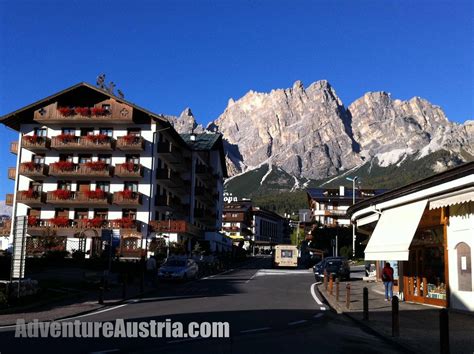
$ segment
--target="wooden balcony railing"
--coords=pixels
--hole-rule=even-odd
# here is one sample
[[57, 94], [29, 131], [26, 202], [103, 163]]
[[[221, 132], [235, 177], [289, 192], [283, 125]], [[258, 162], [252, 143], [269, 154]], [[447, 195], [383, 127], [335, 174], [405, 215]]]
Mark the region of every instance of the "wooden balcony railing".
[[18, 148], [19, 146], [18, 141], [14, 141], [10, 143], [10, 152], [14, 154], [18, 154]]
[[101, 205], [109, 205], [109, 194], [101, 191], [99, 194], [97, 191], [65, 191], [61, 190], [60, 192], [54, 191], [47, 192], [46, 202], [50, 204], [63, 205], [76, 205], [76, 204], [100, 206]]
[[56, 164], [54, 163], [49, 166], [49, 173], [51, 176], [64, 177], [110, 177], [112, 174], [112, 167], [106, 164], [100, 165], [95, 166], [88, 163], [74, 164], [75, 163], [66, 164], [62, 164], [65, 166], [61, 166], [61, 164]]
[[50, 138], [34, 135], [26, 135], [22, 136], [22, 147], [33, 152], [41, 152], [48, 151], [50, 148], [51, 142]]
[[6, 194], [5, 205], [9, 206], [13, 206], [14, 194]]
[[1, 222], [0, 223], [0, 237], [6, 237], [10, 235], [11, 227], [11, 220], [5, 220]]
[[185, 187], [185, 183], [183, 179], [181, 178], [180, 174], [170, 169], [160, 169], [158, 170], [157, 171], [157, 181], [164, 186], [168, 187], [169, 188], [181, 188]]
[[[58, 106], [57, 101], [47, 106], [42, 107], [34, 112], [34, 120], [43, 124], [66, 124], [66, 125], [79, 123], [98, 124], [129, 124], [133, 122], [133, 107], [116, 101], [113, 99], [108, 99], [89, 107], [70, 107]], [[105, 105], [109, 105], [108, 109], [104, 108]]]
[[132, 206], [130, 207], [138, 206], [142, 204], [142, 197], [141, 193], [137, 192], [134, 192], [128, 193], [128, 191], [120, 191], [114, 193], [112, 203], [117, 205], [124, 206]]
[[136, 136], [128, 135], [126, 136], [122, 136], [117, 138], [116, 148], [122, 151], [129, 151], [133, 152], [136, 151], [143, 151], [145, 147], [145, 140], [140, 136]]
[[30, 178], [40, 177], [42, 178], [47, 176], [48, 174], [48, 166], [44, 164], [37, 163], [31, 162], [25, 162], [20, 164], [19, 170], [19, 174]]
[[110, 137], [88, 136], [57, 136], [52, 138], [51, 143], [51, 148], [62, 151], [78, 151], [76, 150], [85, 151], [114, 151], [114, 139]]
[[8, 178], [12, 180], [15, 180], [16, 176], [16, 168], [14, 167], [9, 167], [8, 170]]
[[46, 194], [47, 193], [30, 190], [26, 190], [22, 191], [18, 191], [17, 194], [17, 202], [25, 204], [29, 206], [40, 206], [46, 202]]
[[150, 224], [154, 232], [159, 233], [185, 233], [195, 235], [199, 235], [203, 232], [200, 229], [184, 220], [167, 220], [165, 221], [151, 221]]
[[115, 168], [115, 176], [123, 178], [139, 178], [143, 177], [143, 166], [140, 164], [135, 164], [130, 162], [126, 162], [126, 163], [116, 165]]
[[158, 142], [157, 145], [157, 151], [160, 157], [172, 164], [181, 163], [185, 163], [185, 158], [184, 158], [182, 150], [174, 144], [163, 142]]
[[[126, 218], [111, 220], [83, 219], [71, 219], [58, 217], [50, 219], [41, 219], [33, 217], [28, 217], [28, 232], [32, 235], [45, 235], [46, 229], [61, 230], [66, 230], [97, 229], [119, 229], [124, 230], [123, 234], [129, 235], [134, 234], [141, 230], [142, 223], [139, 221]], [[97, 235], [85, 232], [84, 235], [85, 237]]]

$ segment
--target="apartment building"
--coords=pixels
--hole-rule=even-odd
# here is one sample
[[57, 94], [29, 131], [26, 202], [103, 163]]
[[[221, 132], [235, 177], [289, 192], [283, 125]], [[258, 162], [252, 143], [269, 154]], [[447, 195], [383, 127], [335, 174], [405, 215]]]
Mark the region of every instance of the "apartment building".
[[287, 234], [289, 230], [287, 227], [288, 221], [284, 218], [274, 212], [256, 207], [252, 207], [252, 213], [253, 219], [252, 226], [253, 236], [252, 238], [254, 245], [267, 245], [271, 246], [276, 244], [280, 244], [284, 243], [284, 240], [289, 240], [289, 235]]
[[250, 240], [253, 234], [252, 229], [253, 218], [252, 211], [252, 202], [249, 200], [242, 200], [240, 201], [231, 199], [231, 201], [224, 204], [222, 228], [222, 232], [231, 238], [235, 241]]
[[[222, 205], [222, 180], [226, 175], [222, 139], [218, 134], [201, 134], [207, 137], [197, 139], [213, 141], [202, 151], [194, 146], [196, 135], [181, 137], [163, 116], [152, 113], [108, 92], [86, 83], [80, 83], [2, 117], [0, 122], [19, 132], [19, 141], [11, 145], [11, 151], [17, 154], [17, 166], [9, 169], [9, 177], [15, 180], [15, 194], [6, 197], [13, 206], [13, 216], [27, 216], [27, 255], [41, 254], [50, 249], [85, 252], [88, 257], [99, 256], [104, 248], [104, 241], [110, 236], [118, 257], [135, 258], [145, 255], [149, 240], [177, 230], [171, 228], [171, 220], [179, 225], [179, 241], [190, 249], [192, 241], [204, 237], [204, 232], [220, 229]], [[206, 199], [199, 198], [199, 187], [207, 188]]]
[[330, 227], [346, 227], [351, 225], [350, 219], [347, 215], [347, 209], [352, 205], [364, 199], [370, 198], [385, 192], [385, 190], [371, 189], [356, 189], [354, 196], [352, 188], [348, 189], [341, 185], [339, 188], [312, 188], [307, 190], [308, 205], [311, 211], [311, 221], [316, 222], [321, 226]]

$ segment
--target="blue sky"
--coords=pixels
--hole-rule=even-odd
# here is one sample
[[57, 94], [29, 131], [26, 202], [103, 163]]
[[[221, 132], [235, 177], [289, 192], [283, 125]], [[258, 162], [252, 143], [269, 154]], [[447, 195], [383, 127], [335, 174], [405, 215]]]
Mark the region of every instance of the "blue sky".
[[[306, 85], [321, 79], [327, 79], [334, 87], [346, 106], [368, 91], [389, 91], [394, 98], [407, 99], [418, 95], [442, 107], [451, 121], [461, 122], [474, 118], [473, 87], [474, 38], [472, 18], [473, 6], [471, 1], [411, 0], [390, 1], [314, 0], [211, 0], [102, 1], [0, 0], [0, 116], [81, 81], [94, 83], [97, 75], [103, 71], [124, 92], [127, 99], [154, 112], [178, 115], [185, 107], [191, 107], [198, 121], [205, 124], [214, 119], [224, 110], [230, 97], [237, 99], [250, 90], [263, 91], [289, 87], [298, 79]], [[14, 166], [16, 157], [8, 152], [9, 142], [18, 138], [14, 132], [2, 126], [0, 130], [0, 158], [6, 163], [0, 170], [0, 200], [13, 189], [13, 182], [6, 182], [7, 166]]]

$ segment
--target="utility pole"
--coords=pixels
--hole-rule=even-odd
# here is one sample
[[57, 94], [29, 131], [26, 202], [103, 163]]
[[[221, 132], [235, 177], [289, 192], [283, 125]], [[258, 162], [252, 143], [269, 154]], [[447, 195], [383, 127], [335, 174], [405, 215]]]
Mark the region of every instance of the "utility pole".
[[[353, 178], [346, 177], [346, 181], [347, 180], [351, 181], [353, 185], [352, 199], [352, 205], [356, 204], [355, 203], [355, 185], [356, 181], [358, 178], [358, 176], [356, 176]], [[353, 222], [352, 227], [352, 235], [353, 241], [352, 254], [353, 258], [355, 258], [355, 254], [356, 238], [355, 229], [355, 225]]]

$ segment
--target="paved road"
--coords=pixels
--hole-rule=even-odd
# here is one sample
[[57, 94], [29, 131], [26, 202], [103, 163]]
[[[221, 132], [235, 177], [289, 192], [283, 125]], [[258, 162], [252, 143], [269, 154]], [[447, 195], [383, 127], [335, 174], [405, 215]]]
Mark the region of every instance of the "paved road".
[[282, 270], [269, 268], [270, 262], [269, 258], [254, 258], [241, 267], [219, 275], [183, 284], [174, 284], [161, 288], [155, 295], [116, 306], [72, 320], [91, 321], [113, 321], [119, 318], [128, 321], [170, 320], [183, 322], [222, 321], [230, 323], [231, 338], [221, 339], [112, 339], [14, 339], [14, 328], [0, 329], [0, 353], [37, 351], [69, 353], [116, 352], [155, 353], [279, 353], [284, 350], [300, 353], [338, 353], [355, 352], [376, 353], [380, 352], [393, 353], [398, 352], [382, 340], [361, 330], [349, 320], [326, 309], [315, 291], [313, 274], [306, 270]]

